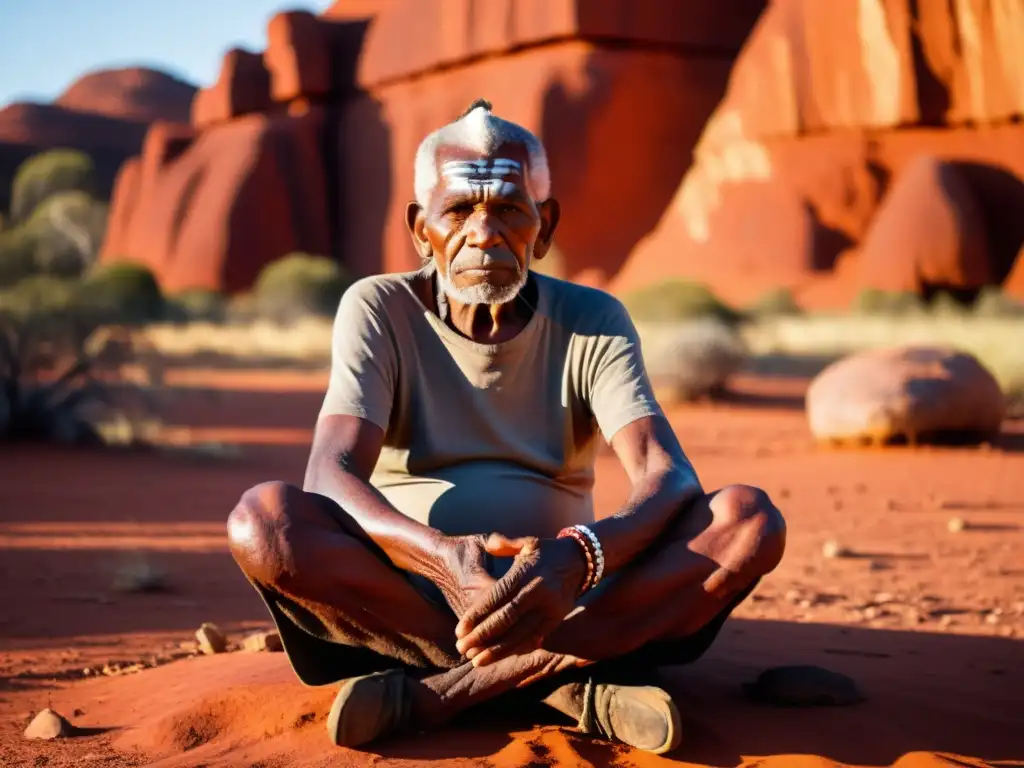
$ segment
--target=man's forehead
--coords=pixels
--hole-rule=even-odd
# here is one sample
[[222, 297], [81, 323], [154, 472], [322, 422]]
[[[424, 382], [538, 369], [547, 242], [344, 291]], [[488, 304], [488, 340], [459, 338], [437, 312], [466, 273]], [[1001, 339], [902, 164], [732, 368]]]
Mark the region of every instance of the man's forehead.
[[453, 194], [464, 194], [508, 197], [515, 195], [529, 195], [527, 165], [529, 152], [521, 145], [508, 143], [489, 153], [483, 153], [469, 148], [454, 146], [439, 146], [436, 156], [438, 175], [437, 191], [446, 196]]

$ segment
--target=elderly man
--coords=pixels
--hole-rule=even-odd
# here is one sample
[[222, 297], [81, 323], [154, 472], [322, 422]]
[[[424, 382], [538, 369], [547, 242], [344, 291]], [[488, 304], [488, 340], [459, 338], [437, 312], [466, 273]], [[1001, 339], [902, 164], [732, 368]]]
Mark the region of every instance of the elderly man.
[[[681, 739], [679, 713], [669, 694], [653, 684], [657, 666], [690, 663], [709, 647], [729, 613], [782, 558], [786, 528], [779, 512], [760, 489], [736, 485], [706, 494], [652, 393], [634, 326], [620, 302], [604, 292], [537, 274], [529, 267], [548, 252], [559, 218], [543, 146], [531, 132], [494, 115], [488, 102], [477, 101], [462, 117], [425, 138], [415, 158], [415, 202], [408, 206], [407, 225], [426, 266], [420, 271], [361, 279], [343, 295], [335, 321], [330, 380], [319, 417], [303, 488], [272, 481], [246, 491], [228, 521], [233, 556], [272, 612], [294, 671], [309, 686], [343, 681], [327, 721], [333, 742], [353, 747], [386, 735], [434, 727], [468, 707], [511, 691], [530, 692], [577, 721], [581, 730], [658, 753], [674, 749]], [[631, 481], [631, 494], [619, 512], [595, 522], [592, 500], [595, 458], [601, 438], [609, 442]]]

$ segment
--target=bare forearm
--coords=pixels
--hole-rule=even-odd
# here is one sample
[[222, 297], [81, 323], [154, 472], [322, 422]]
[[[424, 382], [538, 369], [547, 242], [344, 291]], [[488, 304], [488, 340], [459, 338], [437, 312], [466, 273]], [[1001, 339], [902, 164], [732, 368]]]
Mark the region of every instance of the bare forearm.
[[437, 571], [438, 551], [444, 537], [441, 533], [402, 514], [371, 484], [336, 464], [328, 467], [311, 467], [307, 472], [304, 489], [328, 497], [344, 509], [388, 556], [398, 568], [433, 579]]
[[649, 548], [680, 512], [704, 493], [693, 468], [687, 463], [661, 472], [647, 474], [636, 482], [628, 500], [621, 510], [613, 516], [596, 522], [590, 527], [600, 541], [604, 554], [606, 575], [622, 569]]

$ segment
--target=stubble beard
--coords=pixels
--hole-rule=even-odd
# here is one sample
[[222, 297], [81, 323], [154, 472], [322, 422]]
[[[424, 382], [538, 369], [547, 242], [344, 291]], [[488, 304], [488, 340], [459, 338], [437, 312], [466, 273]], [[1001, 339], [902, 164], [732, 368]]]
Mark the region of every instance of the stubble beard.
[[504, 304], [513, 301], [526, 284], [529, 274], [529, 266], [532, 260], [532, 245], [527, 252], [524, 266], [520, 268], [515, 281], [506, 285], [498, 286], [484, 282], [463, 288], [457, 287], [447, 271], [443, 272], [436, 269], [436, 265], [432, 263], [427, 267], [437, 274], [442, 290], [449, 300], [465, 305], [476, 305], [480, 304], [493, 305]]

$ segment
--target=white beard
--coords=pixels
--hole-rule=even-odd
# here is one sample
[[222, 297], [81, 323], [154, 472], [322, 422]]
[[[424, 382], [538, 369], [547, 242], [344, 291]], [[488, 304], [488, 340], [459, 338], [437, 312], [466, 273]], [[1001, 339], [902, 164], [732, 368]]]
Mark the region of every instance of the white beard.
[[456, 286], [447, 272], [442, 274], [432, 259], [424, 268], [425, 274], [437, 274], [442, 289], [446, 297], [451, 300], [464, 305], [476, 305], [480, 304], [493, 305], [505, 304], [512, 301], [518, 295], [525, 285], [529, 276], [529, 265], [532, 259], [532, 248], [527, 252], [526, 266], [520, 270], [516, 280], [510, 284], [502, 286], [494, 286], [485, 282], [476, 284], [466, 288], [460, 288]]

